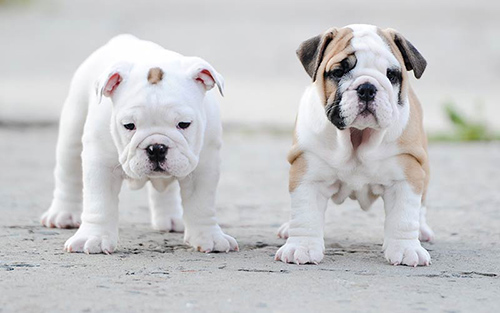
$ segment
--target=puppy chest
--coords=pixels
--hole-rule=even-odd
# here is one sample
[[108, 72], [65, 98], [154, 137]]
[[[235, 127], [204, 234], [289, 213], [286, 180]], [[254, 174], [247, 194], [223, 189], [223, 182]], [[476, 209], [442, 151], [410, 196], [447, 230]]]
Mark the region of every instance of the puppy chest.
[[367, 209], [383, 192], [386, 186], [390, 185], [396, 180], [401, 179], [402, 172], [397, 163], [392, 160], [381, 161], [364, 163], [357, 161], [345, 164], [344, 166], [336, 169], [333, 179], [333, 194], [332, 198], [335, 203], [342, 203], [348, 197], [359, 201], [363, 209]]
[[369, 165], [363, 164], [359, 164], [353, 165], [347, 165], [344, 167], [337, 169], [335, 177], [335, 180], [340, 182], [342, 185], [346, 185], [355, 190], [361, 189], [364, 185], [373, 184], [386, 184], [390, 179], [391, 173], [390, 169], [388, 169], [380, 163], [376, 163]]

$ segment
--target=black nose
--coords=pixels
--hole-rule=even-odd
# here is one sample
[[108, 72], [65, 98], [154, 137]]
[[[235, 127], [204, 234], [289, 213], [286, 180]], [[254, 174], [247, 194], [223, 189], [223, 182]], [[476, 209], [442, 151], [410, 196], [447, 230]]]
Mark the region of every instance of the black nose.
[[146, 149], [146, 151], [148, 155], [150, 160], [155, 161], [161, 161], [166, 158], [165, 157], [167, 153], [168, 149], [168, 147], [162, 144], [152, 144], [154, 145], [149, 145]]
[[365, 101], [370, 101], [374, 100], [375, 95], [377, 91], [376, 87], [373, 84], [369, 83], [365, 83], [357, 87], [357, 93], [360, 100]]

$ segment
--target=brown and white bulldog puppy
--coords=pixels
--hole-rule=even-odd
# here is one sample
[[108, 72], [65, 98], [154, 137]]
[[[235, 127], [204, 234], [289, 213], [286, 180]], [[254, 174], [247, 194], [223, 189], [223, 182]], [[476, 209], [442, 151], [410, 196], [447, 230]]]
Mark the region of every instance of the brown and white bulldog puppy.
[[427, 153], [427, 141], [422, 122], [422, 108], [409, 83], [408, 71], [412, 71], [416, 78], [421, 78], [427, 63], [416, 48], [397, 31], [368, 25], [352, 25], [342, 28], [333, 28], [302, 43], [296, 52], [306, 71], [312, 79], [312, 84], [306, 89], [301, 100], [296, 123], [294, 143], [288, 157], [291, 165], [289, 183], [292, 205], [291, 220], [280, 228], [279, 236], [288, 240], [277, 252], [275, 258], [284, 262], [301, 264], [321, 262], [324, 255], [324, 216], [329, 198], [339, 205], [348, 197], [357, 200], [363, 210], [367, 210], [380, 195], [384, 201], [386, 217], [383, 249], [387, 260], [394, 265], [429, 265], [431, 260], [429, 253], [422, 247], [420, 241], [430, 241], [434, 235], [426, 222], [425, 196], [429, 178], [429, 167]]

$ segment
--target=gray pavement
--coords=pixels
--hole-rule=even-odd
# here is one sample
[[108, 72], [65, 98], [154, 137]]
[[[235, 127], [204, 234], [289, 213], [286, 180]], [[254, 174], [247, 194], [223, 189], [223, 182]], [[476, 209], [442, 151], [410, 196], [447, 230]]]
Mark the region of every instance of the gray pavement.
[[217, 202], [218, 216], [223, 228], [239, 241], [241, 251], [227, 254], [202, 254], [182, 245], [182, 234], [162, 234], [151, 230], [145, 192], [123, 189], [121, 202], [120, 247], [112, 256], [63, 253], [62, 247], [65, 240], [73, 234], [74, 230], [47, 229], [39, 225], [38, 218], [50, 203], [53, 184], [54, 151], [57, 132], [54, 127], [21, 129], [0, 128], [0, 291], [0, 312], [372, 312], [496, 312], [500, 304], [500, 226], [500, 167], [500, 143], [454, 144], [431, 144], [430, 149], [432, 176], [428, 198], [428, 219], [436, 234], [436, 243], [425, 244], [433, 259], [432, 266], [415, 268], [388, 265], [380, 252], [383, 233], [383, 211], [381, 202], [377, 202], [372, 211], [364, 212], [352, 201], [329, 209], [327, 215], [325, 260], [319, 265], [296, 266], [273, 261], [274, 252], [284, 242], [276, 237], [277, 227], [288, 218], [289, 208], [286, 155], [292, 135], [244, 132], [226, 128], [222, 173]]

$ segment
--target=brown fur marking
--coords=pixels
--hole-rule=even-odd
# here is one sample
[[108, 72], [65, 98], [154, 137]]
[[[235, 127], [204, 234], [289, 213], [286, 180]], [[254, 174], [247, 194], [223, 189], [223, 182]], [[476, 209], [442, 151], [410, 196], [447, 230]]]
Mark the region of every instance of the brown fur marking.
[[[344, 28], [340, 29], [331, 29], [326, 31], [323, 36], [335, 35], [325, 48], [322, 54], [323, 57], [317, 70], [315, 83], [320, 89], [320, 94], [325, 96], [323, 102], [326, 106], [326, 101], [330, 96], [335, 94], [337, 86], [329, 80], [324, 80], [324, 73], [337, 66], [344, 59], [354, 52], [350, 47], [350, 41], [353, 37], [352, 30], [348, 28]], [[307, 162], [304, 156], [303, 152], [299, 146], [297, 136], [296, 130], [294, 130], [293, 144], [288, 156], [288, 161], [291, 165], [289, 176], [289, 191], [293, 192], [301, 182], [307, 170]]]
[[148, 82], [152, 84], [156, 84], [162, 80], [164, 74], [161, 68], [157, 67], [153, 68], [151, 68], [148, 73]]
[[298, 148], [297, 139], [297, 134], [295, 129], [294, 131], [293, 140], [293, 144], [291, 149], [288, 154], [287, 158], [291, 166], [289, 173], [289, 192], [293, 192], [297, 188], [306, 172], [307, 168], [307, 163], [304, 157], [303, 152]]
[[325, 106], [329, 98], [335, 95], [337, 88], [337, 84], [328, 79], [325, 80], [324, 73], [331, 70], [339, 65], [342, 60], [354, 53], [353, 49], [351, 47], [350, 42], [353, 37], [352, 29], [348, 28], [342, 28], [337, 31], [336, 35], [326, 47], [320, 64], [318, 69], [315, 83], [320, 89], [320, 95], [325, 97], [321, 100]]
[[[427, 138], [423, 126], [422, 108], [420, 103], [410, 86], [409, 92], [410, 112], [410, 118], [406, 127], [403, 133], [399, 139], [399, 146], [402, 153], [399, 157], [404, 169], [408, 181], [412, 186], [415, 192], [422, 194], [422, 203], [425, 203], [425, 199], [430, 176], [430, 171], [427, 150]], [[414, 160], [410, 162], [408, 159], [410, 157]]]
[[291, 163], [289, 174], [289, 192], [293, 192], [297, 188], [306, 172], [307, 168], [307, 163], [305, 159], [302, 151], [292, 149], [289, 154], [288, 159]]
[[[401, 152], [398, 158], [400, 163], [403, 167], [406, 178], [415, 192], [422, 195], [422, 204], [425, 204], [426, 193], [430, 177], [430, 171], [427, 150], [427, 138], [423, 126], [423, 113], [422, 106], [408, 82], [408, 73], [404, 70], [402, 72], [403, 75], [402, 90], [406, 92], [409, 100], [410, 110], [409, 120], [404, 131], [400, 137], [398, 142]], [[405, 66], [403, 57], [393, 39], [393, 34], [394, 30], [383, 30], [379, 29], [378, 33], [386, 42], [389, 46], [401, 65], [403, 70]], [[402, 99], [407, 95], [402, 93]]]

